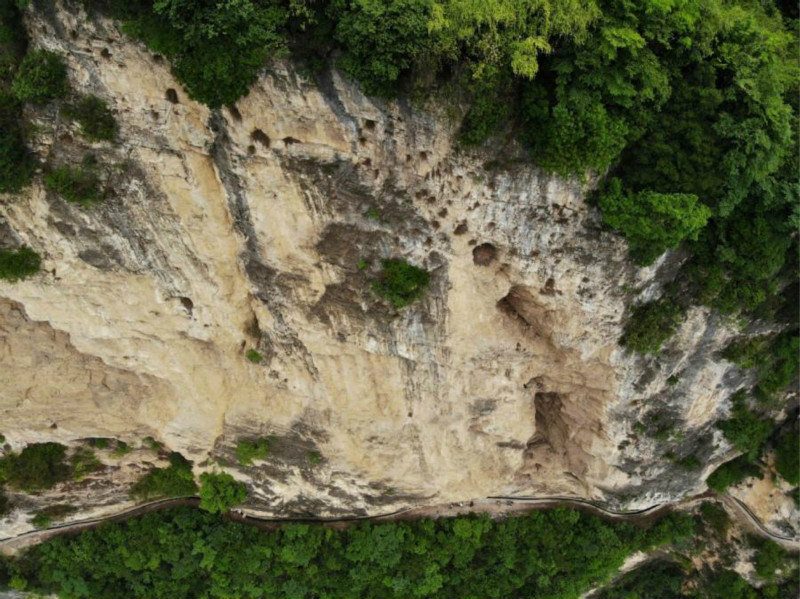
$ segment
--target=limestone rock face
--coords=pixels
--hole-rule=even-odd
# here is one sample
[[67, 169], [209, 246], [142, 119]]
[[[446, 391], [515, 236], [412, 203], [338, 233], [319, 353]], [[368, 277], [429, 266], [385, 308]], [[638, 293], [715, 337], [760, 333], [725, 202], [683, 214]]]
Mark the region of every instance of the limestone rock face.
[[[368, 98], [333, 68], [311, 78], [286, 61], [271, 64], [236, 107], [212, 111], [188, 98], [163, 60], [124, 35], [112, 22], [57, 5], [51, 14], [26, 13], [31, 42], [65, 57], [73, 90], [106, 99], [120, 126], [117, 143], [87, 143], [55, 105], [29, 110], [35, 151], [44, 165], [76, 164], [91, 154], [110, 198], [91, 208], [68, 204], [36, 183], [21, 195], [0, 197], [0, 229], [3, 246], [29, 245], [44, 257], [44, 271], [20, 283], [0, 282], [0, 430], [14, 448], [45, 439], [72, 444], [85, 437], [116, 437], [136, 446], [148, 434], [205, 467], [222, 466], [249, 485], [253, 513], [323, 515], [381, 513], [405, 506], [497, 495], [575, 495], [633, 508], [701, 492], [704, 477], [730, 450], [711, 425], [727, 410], [726, 398], [742, 384], [742, 373], [716, 355], [733, 331], [706, 309], [695, 308], [659, 358], [628, 355], [617, 345], [629, 304], [660, 295], [662, 278], [680, 264], [680, 255], [665, 256], [653, 268], [638, 268], [629, 260], [624, 240], [602, 227], [599, 214], [586, 200], [587, 185], [543, 174], [525, 160], [500, 160], [488, 149], [465, 152], [455, 148], [455, 125], [431, 110]], [[370, 290], [384, 258], [403, 258], [432, 272], [425, 298], [397, 311]], [[272, 436], [271, 455], [247, 468], [236, 464], [234, 449], [239, 438]], [[688, 471], [662, 455], [665, 445], [649, 434], [666, 426], [676, 456], [697, 455], [704, 469]], [[88, 510], [96, 499], [86, 490], [78, 502]], [[264, 358], [257, 364], [245, 358], [255, 348]]]

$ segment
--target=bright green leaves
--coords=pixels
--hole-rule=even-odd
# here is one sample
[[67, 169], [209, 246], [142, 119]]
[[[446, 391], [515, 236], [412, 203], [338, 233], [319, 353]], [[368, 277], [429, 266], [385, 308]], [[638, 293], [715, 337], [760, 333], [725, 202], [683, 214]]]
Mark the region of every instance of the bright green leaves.
[[191, 496], [196, 493], [197, 488], [192, 471], [192, 464], [178, 453], [174, 452], [169, 456], [170, 466], [165, 468], [154, 468], [142, 476], [131, 488], [130, 493], [132, 497], [141, 500], [146, 500], [159, 497], [180, 497]]
[[688, 194], [665, 194], [649, 191], [635, 193], [623, 191], [621, 181], [615, 178], [610, 181], [604, 190], [600, 193], [599, 204], [605, 223], [623, 233], [628, 241], [632, 255], [639, 264], [645, 265], [650, 264], [667, 249], [674, 249], [685, 239], [696, 240], [700, 231], [706, 224], [711, 212], [709, 208], [699, 203], [696, 196]]
[[199, 493], [201, 499], [200, 504], [201, 509], [214, 513], [227, 511], [231, 508], [244, 502], [247, 498], [247, 490], [245, 484], [235, 480], [232, 476], [226, 473], [206, 473], [200, 475], [201, 486]]

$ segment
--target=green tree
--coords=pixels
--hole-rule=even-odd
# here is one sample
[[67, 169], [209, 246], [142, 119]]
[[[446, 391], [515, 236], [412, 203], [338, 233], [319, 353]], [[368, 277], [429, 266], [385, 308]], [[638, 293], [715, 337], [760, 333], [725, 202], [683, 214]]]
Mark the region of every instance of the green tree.
[[603, 215], [604, 222], [623, 233], [628, 241], [632, 255], [637, 262], [643, 265], [652, 264], [656, 258], [668, 249], [674, 249], [685, 239], [696, 240], [700, 231], [705, 225], [711, 214], [710, 208], [698, 203], [697, 196], [689, 194], [666, 194], [648, 191], [634, 193], [622, 190], [622, 182], [614, 177], [600, 194], [599, 205]]
[[58, 483], [68, 479], [72, 471], [64, 459], [68, 448], [61, 444], [52, 442], [28, 444], [19, 454], [8, 453], [0, 461], [0, 475], [9, 486], [28, 492], [35, 492], [50, 489]]
[[227, 512], [230, 508], [240, 504], [247, 500], [247, 490], [245, 484], [235, 480], [232, 476], [226, 473], [202, 473], [200, 477], [201, 485], [199, 493], [201, 500], [200, 505], [201, 509], [214, 513], [219, 512]]
[[12, 90], [18, 100], [42, 103], [52, 99], [64, 97], [69, 92], [69, 85], [67, 79], [66, 68], [60, 56], [47, 50], [40, 49], [30, 51], [23, 59], [17, 71], [12, 84]]
[[624, 332], [619, 344], [632, 351], [640, 353], [657, 353], [663, 344], [677, 329], [683, 321], [683, 312], [679, 304], [670, 298], [666, 297], [636, 307], [631, 314], [625, 326]]
[[106, 102], [100, 98], [92, 95], [83, 97], [73, 104], [65, 107], [64, 111], [65, 115], [76, 120], [80, 125], [82, 134], [91, 141], [112, 141], [116, 135], [117, 125], [114, 116], [108, 108]]

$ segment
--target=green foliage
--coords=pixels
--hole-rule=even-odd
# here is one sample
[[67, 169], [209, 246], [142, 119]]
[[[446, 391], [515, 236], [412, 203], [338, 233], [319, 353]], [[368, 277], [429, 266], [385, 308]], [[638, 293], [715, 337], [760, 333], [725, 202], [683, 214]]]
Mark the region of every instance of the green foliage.
[[15, 75], [12, 85], [13, 94], [21, 101], [29, 101], [37, 103], [42, 103], [52, 99], [64, 97], [69, 91], [66, 70], [64, 63], [60, 56], [47, 50], [40, 49], [28, 52], [23, 59]]
[[63, 519], [78, 510], [74, 506], [67, 504], [56, 504], [44, 508], [36, 512], [30, 523], [37, 528], [48, 528], [52, 523]]
[[470, 85], [472, 93], [472, 100], [470, 108], [461, 125], [458, 138], [459, 143], [465, 146], [474, 146], [483, 141], [504, 121], [510, 117], [513, 103], [508, 96], [510, 73], [503, 71], [493, 71], [492, 76], [485, 75]]
[[800, 485], [800, 436], [795, 428], [783, 434], [779, 439], [776, 446], [776, 456], [775, 465], [778, 472], [786, 481], [795, 486]]
[[114, 457], [121, 457], [131, 452], [132, 448], [125, 442], [120, 440], [115, 440], [115, 448], [111, 455]]
[[320, 453], [316, 452], [310, 452], [306, 455], [309, 461], [312, 465], [316, 465], [322, 462], [322, 456]]
[[91, 95], [83, 97], [73, 104], [66, 106], [63, 111], [66, 116], [77, 121], [80, 125], [82, 134], [91, 141], [110, 141], [115, 138], [117, 129], [116, 120], [103, 99]]
[[151, 436], [147, 436], [142, 440], [142, 445], [147, 448], [154, 451], [161, 451], [164, 447], [163, 443], [156, 440]]
[[333, 0], [331, 9], [336, 18], [335, 38], [341, 45], [343, 52], [339, 64], [343, 70], [361, 82], [367, 95], [390, 96], [396, 92], [398, 79], [403, 72], [409, 70], [428, 43], [428, 22], [433, 5], [432, 0]]
[[287, 525], [264, 531], [190, 508], [174, 508], [46, 541], [9, 564], [7, 576], [18, 576], [32, 590], [77, 598], [106, 597], [359, 597], [403, 598], [412, 597], [577, 597], [593, 586], [605, 582], [632, 552], [677, 542], [691, 531], [684, 516], [674, 515], [640, 528], [623, 523], [604, 520], [575, 510], [559, 508], [496, 521], [480, 516], [359, 524], [342, 529], [303, 524]]
[[796, 358], [800, 353], [800, 338], [796, 329], [783, 332], [779, 335], [754, 337], [731, 343], [723, 352], [723, 356], [743, 368], [756, 368], [758, 380], [755, 389], [755, 395], [760, 399], [766, 401], [772, 398], [796, 379], [800, 364]]
[[109, 438], [88, 438], [86, 441], [88, 445], [94, 448], [103, 450], [108, 448], [113, 440]]
[[746, 405], [743, 391], [739, 392], [730, 399], [733, 405], [730, 418], [720, 422], [718, 426], [723, 432], [727, 440], [738, 450], [745, 454], [750, 461], [754, 460], [757, 456], [760, 448], [773, 429], [773, 424], [771, 420], [761, 417]]
[[0, 280], [6, 280], [12, 282], [23, 279], [32, 275], [39, 271], [41, 263], [41, 257], [33, 250], [26, 247], [22, 247], [14, 250], [8, 249], [0, 249]]
[[679, 304], [670, 298], [666, 297], [636, 307], [628, 319], [620, 343], [629, 350], [640, 353], [658, 353], [663, 343], [675, 332], [682, 322], [683, 318], [683, 312]]
[[741, 456], [723, 464], [708, 477], [706, 481], [709, 488], [718, 493], [723, 493], [727, 488], [738, 484], [747, 478], [752, 477], [761, 477], [761, 469], [756, 465], [749, 461], [746, 456]]
[[64, 460], [67, 448], [61, 444], [52, 442], [29, 444], [18, 454], [10, 453], [0, 459], [0, 475], [5, 483], [13, 488], [28, 492], [36, 492], [49, 489], [70, 477], [70, 467]]
[[697, 196], [689, 194], [666, 194], [647, 191], [635, 193], [623, 191], [621, 181], [615, 177], [606, 186], [600, 195], [599, 203], [605, 223], [623, 233], [628, 241], [632, 255], [639, 264], [646, 265], [652, 264], [658, 256], [668, 249], [674, 249], [685, 239], [695, 240], [711, 214], [710, 209], [697, 202]]
[[731, 524], [731, 520], [726, 511], [720, 504], [712, 501], [704, 501], [700, 506], [699, 511], [702, 518], [720, 537], [724, 537]]
[[256, 350], [251, 348], [246, 351], [245, 355], [248, 360], [253, 363], [259, 363], [263, 360], [263, 356]]
[[94, 453], [95, 452], [79, 446], [73, 453], [69, 459], [73, 479], [79, 481], [83, 479], [86, 475], [101, 469], [102, 465]]
[[200, 475], [201, 486], [199, 493], [201, 499], [200, 508], [212, 513], [226, 512], [231, 508], [244, 502], [247, 498], [247, 490], [245, 484], [235, 480], [229, 473], [206, 473]]
[[139, 500], [147, 500], [160, 497], [182, 497], [194, 495], [197, 491], [197, 486], [192, 471], [192, 464], [178, 453], [174, 452], [169, 456], [170, 466], [166, 468], [154, 468], [141, 477], [131, 488], [130, 495]]
[[777, 572], [782, 569], [788, 556], [787, 551], [770, 539], [759, 540], [754, 562], [755, 572], [760, 578], [771, 581], [775, 579]]
[[362, 270], [366, 269], [369, 265], [370, 263], [368, 260], [364, 259], [360, 259], [357, 264], [357, 268], [358, 270]]
[[386, 259], [381, 261], [382, 267], [379, 280], [373, 281], [372, 288], [377, 294], [391, 302], [397, 308], [403, 308], [422, 296], [430, 280], [430, 274], [426, 271], [403, 260], [395, 259]]
[[21, 107], [15, 97], [0, 87], [0, 192], [16, 192], [29, 183], [34, 169], [34, 163], [24, 143], [21, 126]]
[[661, 559], [646, 562], [644, 565], [626, 573], [612, 584], [604, 588], [596, 595], [597, 599], [676, 599], [687, 596], [682, 593], [682, 587], [686, 574], [681, 566], [671, 561]]
[[270, 447], [270, 440], [267, 438], [259, 438], [253, 440], [243, 439], [238, 441], [236, 449], [237, 458], [240, 464], [244, 466], [248, 466], [252, 464], [253, 460], [263, 460], [267, 458]]
[[0, 517], [1, 517], [7, 514], [11, 511], [11, 503], [6, 494], [4, 487], [0, 485]]
[[182, 83], [190, 97], [214, 108], [233, 104], [246, 93], [267, 59], [285, 46], [282, 29], [288, 17], [287, 9], [278, 2], [258, 2], [254, 0], [239, 0], [222, 5], [201, 0], [158, 0], [152, 4], [152, 11], [143, 3], [140, 10], [133, 11], [129, 8], [122, 11], [127, 33], [142, 40], [155, 51], [166, 55], [172, 62], [173, 72]]
[[84, 206], [89, 206], [103, 199], [103, 193], [99, 185], [99, 179], [93, 170], [81, 167], [75, 168], [67, 166], [61, 166], [46, 174], [44, 180], [46, 189], [55, 192], [67, 202], [80, 204]]

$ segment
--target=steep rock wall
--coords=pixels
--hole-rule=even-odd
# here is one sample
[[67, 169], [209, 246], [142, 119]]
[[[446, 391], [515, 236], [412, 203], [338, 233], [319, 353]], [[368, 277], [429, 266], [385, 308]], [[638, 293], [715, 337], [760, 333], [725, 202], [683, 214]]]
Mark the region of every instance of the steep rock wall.
[[[92, 209], [68, 204], [36, 184], [21, 196], [0, 198], [3, 245], [29, 244], [44, 256], [44, 271], [22, 283], [0, 283], [0, 410], [4, 435], [15, 448], [34, 441], [106, 436], [134, 442], [150, 434], [204, 466], [221, 463], [251, 487], [250, 509], [271, 514], [377, 513], [405, 505], [505, 494], [582, 496], [634, 507], [702, 491], [702, 479], [730, 449], [711, 426], [743, 376], [716, 354], [733, 332], [705, 309], [694, 309], [660, 359], [628, 355], [617, 345], [629, 303], [658, 296], [662, 274], [676, 268], [681, 256], [665, 256], [652, 268], [638, 269], [629, 261], [624, 241], [603, 228], [598, 214], [585, 200], [586, 186], [543, 174], [525, 160], [501, 160], [489, 150], [464, 153], [454, 147], [454, 125], [433, 111], [368, 98], [334, 69], [310, 78], [290, 63], [275, 61], [234, 109], [213, 111], [188, 99], [162, 59], [120, 33], [114, 23], [55, 4], [52, 12], [26, 15], [31, 41], [65, 56], [73, 89], [107, 99], [120, 125], [118, 144], [87, 144], [55, 106], [30, 110], [36, 152], [47, 165], [78, 162], [90, 152], [101, 166], [111, 198]], [[431, 271], [433, 279], [424, 299], [403, 310], [392, 309], [369, 290], [384, 257], [402, 257]], [[662, 456], [663, 446], [641, 429], [660, 418], [673, 422], [678, 455], [697, 454], [705, 469], [689, 472]], [[273, 435], [271, 457], [248, 468], [236, 466], [233, 451], [238, 438]], [[244, 358], [249, 347], [266, 357], [257, 365]]]

